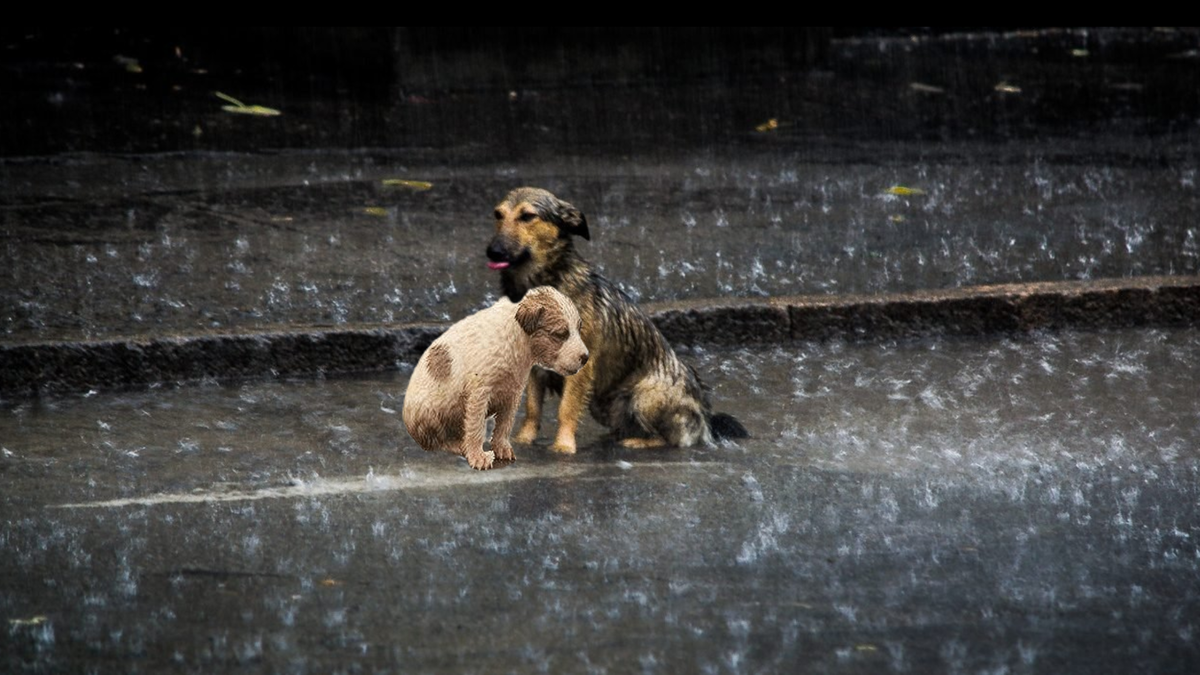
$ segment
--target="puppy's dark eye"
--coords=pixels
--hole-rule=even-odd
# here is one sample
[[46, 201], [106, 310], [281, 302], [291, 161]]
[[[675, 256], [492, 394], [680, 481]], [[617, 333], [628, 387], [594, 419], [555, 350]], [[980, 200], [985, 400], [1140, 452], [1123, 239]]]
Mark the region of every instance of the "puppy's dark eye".
[[494, 211], [494, 216], [496, 220], [501, 220], [503, 219], [503, 215], [500, 210], [498, 210], [498, 209]]
[[521, 222], [530, 222], [536, 218], [536, 213], [524, 213], [517, 219]]
[[561, 330], [559, 331], [555, 331], [552, 335], [555, 339], [562, 340], [566, 340], [569, 336], [569, 331], [565, 330]]

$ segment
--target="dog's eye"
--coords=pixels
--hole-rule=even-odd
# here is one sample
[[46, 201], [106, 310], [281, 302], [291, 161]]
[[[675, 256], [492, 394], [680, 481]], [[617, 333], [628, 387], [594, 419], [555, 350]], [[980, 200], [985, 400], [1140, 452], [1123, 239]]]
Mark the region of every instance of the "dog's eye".
[[552, 335], [554, 338], [565, 341], [570, 335], [569, 331], [565, 330], [561, 330], [559, 331], [555, 331]]
[[517, 219], [521, 222], [530, 222], [536, 218], [536, 213], [522, 213], [522, 215]]
[[498, 209], [494, 211], [494, 216], [496, 220], [502, 220], [503, 216], [502, 212]]

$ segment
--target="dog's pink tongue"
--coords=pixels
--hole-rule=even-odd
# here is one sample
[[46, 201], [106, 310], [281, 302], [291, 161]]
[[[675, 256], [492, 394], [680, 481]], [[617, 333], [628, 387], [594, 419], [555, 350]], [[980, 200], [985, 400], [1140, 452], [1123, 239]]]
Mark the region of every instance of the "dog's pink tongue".
[[510, 264], [507, 262], [499, 262], [489, 261], [487, 264], [490, 270], [499, 270], [507, 268]]

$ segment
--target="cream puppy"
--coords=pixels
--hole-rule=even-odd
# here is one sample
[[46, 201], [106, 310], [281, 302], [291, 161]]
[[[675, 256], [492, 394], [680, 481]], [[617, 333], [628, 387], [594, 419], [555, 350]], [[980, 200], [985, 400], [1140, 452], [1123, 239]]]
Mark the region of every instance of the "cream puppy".
[[[519, 399], [533, 364], [566, 376], [578, 372], [588, 361], [588, 351], [580, 336], [581, 318], [574, 304], [562, 293], [548, 286], [531, 289], [517, 304], [505, 299], [452, 325], [446, 332], [436, 339], [421, 357], [411, 377], [404, 399], [403, 420], [412, 438], [426, 451], [445, 450], [465, 457], [473, 469], [490, 469], [495, 461], [515, 460], [509, 439]], [[483, 449], [487, 418], [494, 415], [497, 420], [488, 451]]]

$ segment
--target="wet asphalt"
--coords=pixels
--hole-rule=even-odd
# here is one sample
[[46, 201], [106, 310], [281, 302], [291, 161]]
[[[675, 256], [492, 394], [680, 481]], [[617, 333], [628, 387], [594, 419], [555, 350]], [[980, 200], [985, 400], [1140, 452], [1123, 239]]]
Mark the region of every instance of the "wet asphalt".
[[1179, 329], [1044, 334], [1017, 339], [937, 339], [878, 345], [835, 342], [753, 350], [697, 350], [686, 355], [713, 388], [718, 408], [740, 417], [754, 437], [709, 448], [639, 452], [621, 449], [589, 420], [576, 457], [556, 457], [546, 446], [554, 424], [510, 466], [479, 473], [454, 456], [422, 452], [407, 436], [398, 416], [407, 375], [197, 386], [27, 402], [6, 406], [0, 417], [0, 491], [4, 496], [0, 651], [5, 671], [524, 672], [745, 672], [815, 670], [859, 672], [1188, 672], [1197, 662], [1199, 417], [1194, 391], [1200, 348], [1195, 330]]
[[[750, 428], [751, 439], [710, 448], [637, 452], [620, 449], [590, 420], [574, 458], [519, 446], [515, 465], [479, 474], [453, 456], [420, 452], [399, 421], [407, 372], [352, 378], [171, 383], [135, 390], [0, 401], [0, 664], [2, 672], [1114, 672], [1194, 672], [1200, 665], [1200, 490], [1197, 331], [1154, 328], [687, 350], [718, 404]], [[585, 210], [594, 236], [583, 252], [638, 301], [947, 288], [983, 283], [1198, 273], [1195, 34], [1185, 31], [1041, 31], [910, 38], [868, 35], [834, 41], [827, 62], [804, 70], [695, 73], [678, 82], [631, 78], [557, 82], [532, 70], [480, 87], [449, 56], [439, 79], [413, 80], [370, 101], [356, 94], [301, 97], [305, 85], [192, 61], [189, 50], [133, 53], [140, 41], [120, 42], [118, 56], [137, 56], [141, 74], [109, 53], [28, 47], [36, 32], [7, 39], [0, 167], [0, 339], [11, 343], [297, 326], [452, 320], [496, 298], [495, 280], [482, 265], [492, 203], [517, 184], [546, 186]], [[273, 118], [223, 112], [213, 89], [283, 110]]]

